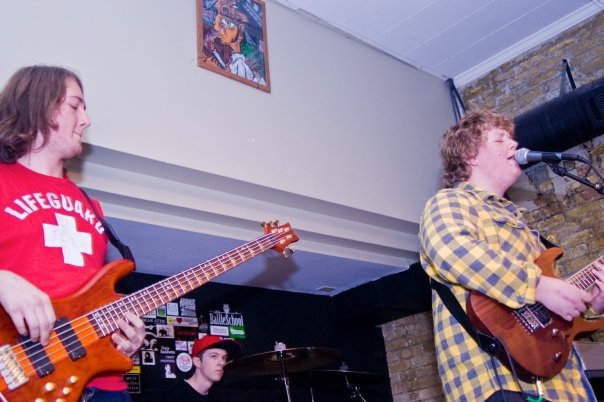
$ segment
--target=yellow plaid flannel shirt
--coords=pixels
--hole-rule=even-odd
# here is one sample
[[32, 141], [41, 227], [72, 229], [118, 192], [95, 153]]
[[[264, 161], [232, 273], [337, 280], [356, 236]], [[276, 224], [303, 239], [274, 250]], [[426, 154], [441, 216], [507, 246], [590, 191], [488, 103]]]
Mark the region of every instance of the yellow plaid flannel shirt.
[[[421, 263], [429, 276], [449, 287], [464, 309], [469, 290], [476, 290], [511, 308], [518, 308], [535, 302], [535, 288], [542, 271], [533, 262], [544, 250], [537, 233], [528, 228], [522, 217], [522, 211], [509, 201], [464, 182], [452, 189], [441, 190], [427, 202], [420, 223]], [[451, 314], [434, 290], [432, 296], [435, 342], [439, 372], [447, 401], [482, 401], [500, 388], [519, 392], [521, 386], [524, 391], [534, 394], [538, 393], [536, 385], [516, 381], [509, 370], [482, 350]], [[578, 357], [573, 349], [566, 365], [560, 373], [552, 379], [542, 383], [544, 398], [553, 401], [595, 401], [596, 399], [584, 374]]]

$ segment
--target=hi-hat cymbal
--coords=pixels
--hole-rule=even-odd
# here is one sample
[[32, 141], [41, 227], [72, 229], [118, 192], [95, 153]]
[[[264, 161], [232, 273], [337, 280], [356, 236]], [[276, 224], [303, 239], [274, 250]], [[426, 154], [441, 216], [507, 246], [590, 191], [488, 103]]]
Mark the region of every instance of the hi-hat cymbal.
[[291, 348], [280, 351], [271, 351], [248, 356], [234, 361], [226, 366], [224, 370], [234, 372], [261, 375], [277, 375], [282, 374], [282, 368], [285, 368], [285, 374], [316, 369], [339, 360], [341, 356], [340, 352], [334, 349], [319, 347], [304, 347], [302, 348]]
[[379, 384], [387, 381], [389, 377], [385, 375], [375, 373], [344, 370], [315, 370], [310, 373], [313, 383], [322, 382], [328, 383], [333, 385], [339, 382], [344, 384], [349, 383], [353, 385], [358, 385]]

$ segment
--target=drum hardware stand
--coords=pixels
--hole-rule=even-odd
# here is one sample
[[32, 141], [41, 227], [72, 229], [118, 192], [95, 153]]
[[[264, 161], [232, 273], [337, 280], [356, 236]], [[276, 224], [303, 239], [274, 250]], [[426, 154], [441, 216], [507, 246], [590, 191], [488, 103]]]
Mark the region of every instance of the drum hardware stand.
[[289, 373], [293, 373], [312, 370], [316, 368], [330, 364], [337, 360], [341, 357], [341, 353], [335, 349], [316, 347], [305, 347], [288, 349], [283, 342], [275, 342], [274, 351], [260, 353], [235, 360], [224, 367], [228, 372], [261, 375], [270, 375], [274, 380], [282, 382], [287, 398], [287, 402], [292, 402]]
[[349, 391], [351, 392], [350, 397], [351, 400], [358, 400], [363, 402], [367, 402], [367, 401], [362, 395], [360, 391], [360, 386], [350, 383], [347, 376], [345, 375], [346, 386]]
[[276, 342], [274, 350], [278, 353], [281, 365], [281, 378], [280, 378], [283, 382], [284, 387], [286, 394], [287, 402], [292, 402], [291, 397], [289, 379], [289, 377], [286, 372], [284, 356], [284, 350], [286, 349], [286, 345], [282, 342]]
[[314, 396], [313, 381], [313, 373], [314, 372], [310, 371], [310, 376], [309, 387], [311, 399], [311, 402], [315, 402]]

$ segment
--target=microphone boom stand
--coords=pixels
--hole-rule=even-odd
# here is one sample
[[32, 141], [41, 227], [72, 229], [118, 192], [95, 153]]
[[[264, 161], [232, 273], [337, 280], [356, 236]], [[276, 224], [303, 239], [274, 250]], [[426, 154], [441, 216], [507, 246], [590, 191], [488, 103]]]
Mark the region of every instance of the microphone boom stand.
[[590, 170], [593, 170], [600, 179], [601, 183], [593, 183], [585, 178], [586, 177], [581, 177], [571, 173], [564, 167], [558, 161], [557, 163], [551, 162], [546, 162], [550, 167], [554, 173], [562, 177], [565, 176], [575, 180], [583, 184], [596, 190], [600, 194], [604, 194], [604, 178], [593, 166], [590, 162], [583, 158], [579, 158], [578, 160], [588, 165], [591, 168], [586, 172], [585, 176], [588, 175]]

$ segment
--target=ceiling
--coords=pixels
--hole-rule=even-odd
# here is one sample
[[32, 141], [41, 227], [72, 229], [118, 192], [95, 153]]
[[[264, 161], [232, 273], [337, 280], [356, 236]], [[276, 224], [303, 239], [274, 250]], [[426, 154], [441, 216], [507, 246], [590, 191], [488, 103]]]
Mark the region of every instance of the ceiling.
[[[96, 146], [89, 145], [85, 157], [70, 167], [72, 178], [102, 202], [106, 214], [120, 236], [135, 252], [138, 272], [167, 276], [208, 261], [262, 235], [259, 220], [287, 216], [301, 240], [291, 246], [298, 251], [287, 259], [272, 251], [265, 252], [215, 279], [221, 283], [330, 296], [405, 270], [418, 259], [417, 224], [344, 206], [167, 164]], [[328, 0], [267, 0], [277, 3], [418, 68], [443, 79], [451, 77], [459, 87], [602, 10], [604, 6], [600, 0]], [[226, 201], [237, 212], [226, 216], [221, 208]], [[141, 187], [154, 190], [153, 196], [141, 195]], [[120, 257], [114, 249], [110, 251], [110, 260]], [[296, 230], [296, 224], [305, 227], [304, 231]]]
[[444, 79], [453, 77], [455, 84], [459, 87], [580, 22], [604, 9], [604, 0], [371, 0], [268, 0], [281, 4], [310, 17], [417, 68]]
[[[188, 268], [202, 264], [263, 236], [261, 221], [287, 218], [290, 222], [280, 222], [278, 227], [291, 222], [293, 232], [302, 240], [291, 245], [295, 252], [288, 259], [270, 249], [241, 266], [218, 277], [215, 282], [330, 296], [394, 273], [401, 272], [417, 260], [417, 224], [349, 207], [175, 165], [85, 143], [84, 157], [69, 162], [68, 168], [70, 177], [101, 203], [105, 213], [121, 240], [131, 248], [136, 258], [137, 272], [158, 275], [174, 275]], [[121, 256], [111, 247], [108, 260], [115, 260]]]

